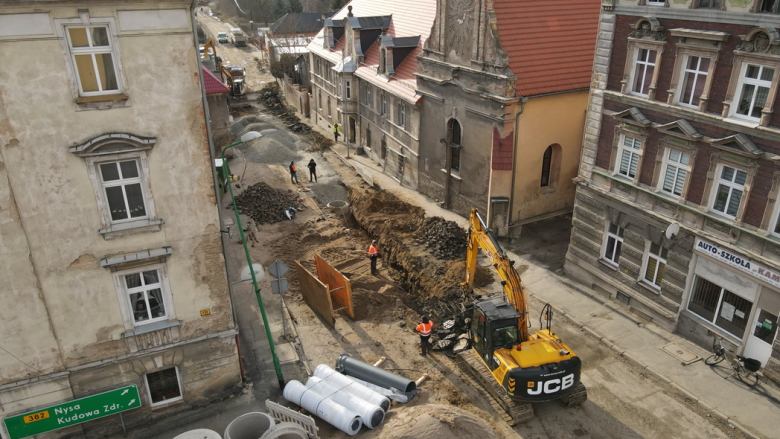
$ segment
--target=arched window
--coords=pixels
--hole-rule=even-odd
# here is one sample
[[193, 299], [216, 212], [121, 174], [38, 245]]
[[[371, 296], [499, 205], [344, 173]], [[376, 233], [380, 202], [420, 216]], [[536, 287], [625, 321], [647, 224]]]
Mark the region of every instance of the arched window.
[[553, 148], [551, 144], [546, 150], [543, 156], [542, 170], [541, 179], [541, 187], [546, 187], [550, 185], [550, 178], [552, 161], [553, 153]]
[[452, 157], [450, 166], [452, 171], [459, 171], [460, 165], [461, 132], [461, 127], [458, 121], [454, 119], [450, 119], [448, 126], [449, 138]]

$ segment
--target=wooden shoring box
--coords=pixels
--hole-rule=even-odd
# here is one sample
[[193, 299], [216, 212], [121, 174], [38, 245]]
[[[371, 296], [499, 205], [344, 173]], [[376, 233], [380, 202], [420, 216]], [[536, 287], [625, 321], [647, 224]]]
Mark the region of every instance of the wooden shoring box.
[[343, 310], [354, 320], [355, 316], [353, 307], [351, 285], [350, 280], [330, 265], [318, 255], [315, 254], [315, 260], [317, 275], [320, 281], [328, 286], [331, 300], [333, 304], [335, 304], [337, 309]]
[[331, 327], [335, 327], [335, 319], [333, 313], [333, 307], [329, 290], [329, 286], [320, 281], [317, 276], [311, 273], [296, 260], [296, 265], [300, 287], [305, 301], [315, 313], [328, 323]]

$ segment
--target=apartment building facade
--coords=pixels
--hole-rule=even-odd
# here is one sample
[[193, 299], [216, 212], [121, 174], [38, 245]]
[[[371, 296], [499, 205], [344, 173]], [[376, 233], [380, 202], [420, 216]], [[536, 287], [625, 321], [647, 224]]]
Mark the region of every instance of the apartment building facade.
[[691, 0], [684, 2], [613, 0], [603, 2], [585, 139], [577, 185], [572, 236], [565, 264], [566, 273], [655, 323], [679, 333], [708, 348], [716, 337], [724, 337], [737, 353], [762, 361], [765, 376], [780, 381], [780, 344], [776, 338], [780, 301], [780, 154], [780, 120], [776, 88], [780, 79], [780, 40], [777, 4], [773, 1], [730, 2], [715, 0]]
[[[206, 132], [197, 47], [193, 33], [191, 2], [179, 0], [83, 2], [65, 1], [0, 1], [0, 134], [0, 347], [0, 421], [125, 386], [137, 386], [142, 406], [124, 413], [124, 424], [130, 427], [219, 398], [234, 390], [241, 380], [235, 328], [225, 269], [208, 138]], [[123, 429], [117, 414], [36, 436], [41, 437], [94, 437]], [[10, 439], [23, 433], [8, 431], [3, 421], [0, 437]]]
[[343, 128], [342, 133], [357, 152], [365, 154], [381, 166], [384, 172], [401, 184], [417, 189], [421, 127], [420, 118], [423, 98], [416, 89], [417, 58], [431, 30], [436, 8], [435, 0], [413, 1], [378, 1], [354, 0], [326, 22], [326, 26], [311, 44], [314, 110], [318, 123], [329, 128], [337, 121]]

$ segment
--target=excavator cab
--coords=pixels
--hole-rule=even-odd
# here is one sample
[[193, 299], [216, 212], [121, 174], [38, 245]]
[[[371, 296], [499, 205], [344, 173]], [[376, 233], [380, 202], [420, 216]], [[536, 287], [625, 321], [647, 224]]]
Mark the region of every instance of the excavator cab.
[[474, 347], [484, 361], [493, 372], [501, 364], [493, 359], [493, 353], [500, 348], [511, 349], [520, 343], [520, 335], [518, 329], [518, 322], [521, 315], [501, 297], [496, 297], [477, 301], [474, 305], [474, 310], [471, 323], [472, 340]]

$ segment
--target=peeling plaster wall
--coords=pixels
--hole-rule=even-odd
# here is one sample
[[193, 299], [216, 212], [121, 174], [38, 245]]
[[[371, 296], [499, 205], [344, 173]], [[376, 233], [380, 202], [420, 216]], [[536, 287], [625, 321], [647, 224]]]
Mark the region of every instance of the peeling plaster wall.
[[[171, 246], [174, 252], [166, 261], [176, 320], [183, 320], [178, 337], [182, 341], [233, 327], [203, 113], [197, 61], [191, 31], [119, 32], [118, 47], [129, 107], [76, 112], [61, 44], [57, 39], [0, 38], [4, 61], [0, 68], [0, 122], [0, 285], [0, 346], [17, 356], [18, 361], [0, 349], [0, 384], [130, 353], [127, 342], [120, 335], [125, 332], [112, 273], [97, 262], [107, 256]], [[70, 153], [67, 148], [112, 131], [157, 138], [157, 143], [147, 152], [152, 192], [158, 218], [165, 220], [159, 232], [134, 233], [106, 240], [96, 232], [103, 227], [85, 160]], [[63, 1], [61, 6], [36, 4], [37, 11], [50, 12], [52, 18], [78, 18], [77, 3]], [[189, 1], [162, 2], [121, 3], [121, 9], [189, 8]], [[116, 11], [104, 4], [89, 8], [92, 17], [116, 17]], [[0, 13], [24, 12], [24, 2], [0, 8]], [[211, 309], [211, 316], [200, 317], [202, 309]]]

